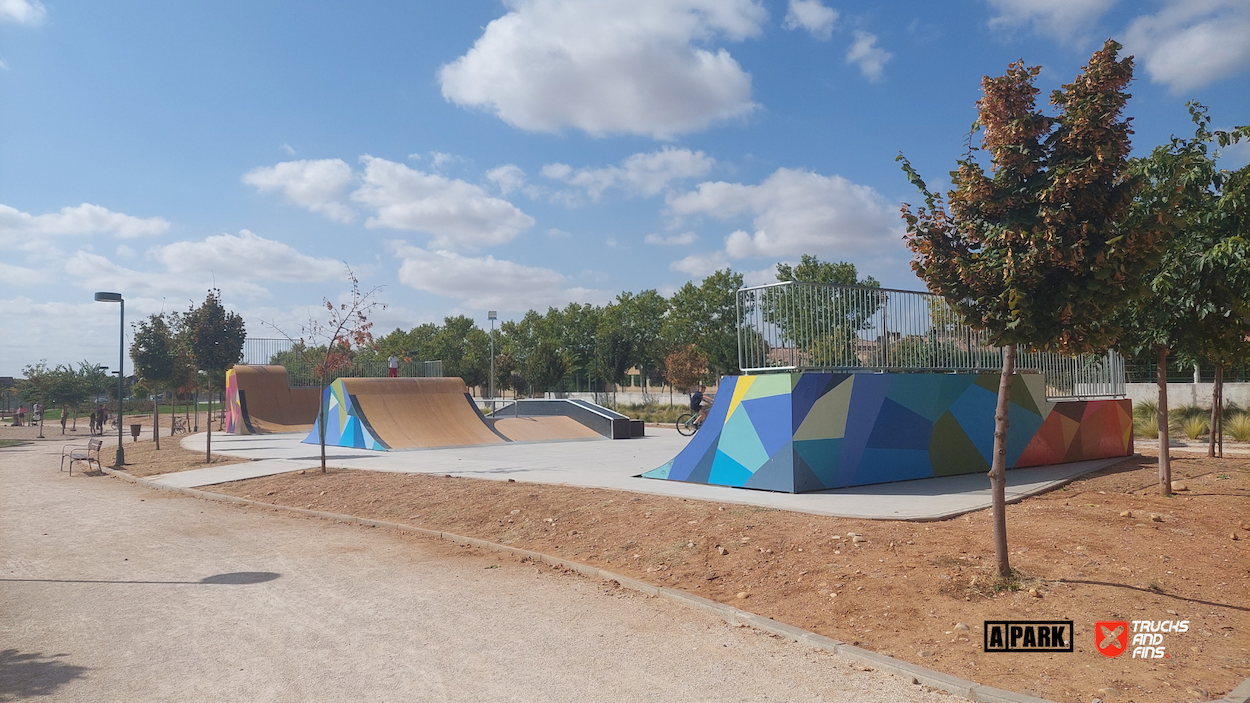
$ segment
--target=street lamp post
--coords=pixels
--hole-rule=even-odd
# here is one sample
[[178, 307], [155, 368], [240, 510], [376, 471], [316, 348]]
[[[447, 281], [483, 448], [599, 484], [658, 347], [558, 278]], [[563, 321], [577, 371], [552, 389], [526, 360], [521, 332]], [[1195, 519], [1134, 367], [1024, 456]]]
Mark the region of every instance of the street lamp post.
[[[494, 337], [494, 325], [497, 318], [497, 311], [488, 311], [488, 318], [491, 322], [490, 345], [490, 367], [489, 390], [490, 397], [493, 401], [495, 397], [494, 392], [495, 368]], [[494, 407], [492, 401], [492, 413]]]
[[119, 380], [118, 387], [118, 413], [117, 417], [118, 435], [118, 442], [115, 460], [115, 468], [120, 469], [124, 466], [123, 421], [124, 349], [124, 300], [121, 294], [112, 292], [96, 292], [93, 299], [98, 302], [116, 302], [120, 304], [119, 347], [119, 366], [117, 372]]

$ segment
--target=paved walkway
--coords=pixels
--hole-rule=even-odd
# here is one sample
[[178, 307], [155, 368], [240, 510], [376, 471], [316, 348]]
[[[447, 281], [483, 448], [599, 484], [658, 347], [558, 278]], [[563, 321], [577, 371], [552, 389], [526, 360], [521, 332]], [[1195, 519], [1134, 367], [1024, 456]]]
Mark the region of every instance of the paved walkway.
[[0, 643], [0, 700], [99, 701], [658, 701], [950, 701], [881, 672], [863, 672], [836, 658], [672, 604], [494, 555], [479, 556], [441, 541], [198, 500], [144, 488], [111, 477], [57, 472], [58, 445], [42, 443], [0, 450]]
[[[592, 442], [524, 443], [470, 447], [383, 452], [327, 447], [327, 465], [340, 468], [407, 473], [416, 473], [604, 488], [773, 508], [833, 516], [874, 519], [935, 520], [990, 507], [991, 501], [989, 481], [982, 473], [798, 494], [790, 494], [640, 478], [639, 474], [671, 460], [688, 440], [674, 430], [649, 427], [646, 438]], [[191, 488], [319, 466], [319, 447], [300, 443], [302, 435], [213, 435], [213, 452], [257, 460], [253, 462], [168, 474], [153, 479], [159, 484]], [[1046, 491], [1082, 475], [1122, 461], [1111, 459], [1008, 471], [1007, 499], [1013, 501]], [[204, 451], [204, 435], [191, 435], [181, 442], [188, 449]]]

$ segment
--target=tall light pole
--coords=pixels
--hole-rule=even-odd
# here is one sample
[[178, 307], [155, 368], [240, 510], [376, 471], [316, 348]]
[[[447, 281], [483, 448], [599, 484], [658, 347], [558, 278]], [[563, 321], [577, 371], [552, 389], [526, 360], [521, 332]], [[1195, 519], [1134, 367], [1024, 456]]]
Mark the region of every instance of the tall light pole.
[[[497, 311], [488, 311], [488, 318], [491, 324], [490, 341], [490, 365], [489, 394], [493, 402], [494, 396], [495, 364], [494, 341], [494, 325], [497, 318]], [[494, 407], [492, 402], [492, 413]]]
[[120, 469], [124, 466], [123, 419], [122, 412], [123, 408], [124, 360], [124, 300], [121, 294], [112, 292], [96, 292], [93, 299], [98, 302], [116, 302], [120, 304], [119, 348], [119, 366], [117, 372], [119, 380], [118, 387], [118, 413], [117, 417], [118, 435], [118, 442], [115, 460], [115, 468]]

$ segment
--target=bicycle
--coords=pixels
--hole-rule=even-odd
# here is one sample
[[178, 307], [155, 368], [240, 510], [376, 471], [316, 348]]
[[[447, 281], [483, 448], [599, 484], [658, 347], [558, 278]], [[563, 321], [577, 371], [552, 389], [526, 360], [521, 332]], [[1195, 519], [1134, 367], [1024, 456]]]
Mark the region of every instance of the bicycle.
[[679, 433], [683, 436], [693, 436], [700, 428], [702, 424], [697, 413], [685, 413], [680, 415], [676, 423], [676, 427]]

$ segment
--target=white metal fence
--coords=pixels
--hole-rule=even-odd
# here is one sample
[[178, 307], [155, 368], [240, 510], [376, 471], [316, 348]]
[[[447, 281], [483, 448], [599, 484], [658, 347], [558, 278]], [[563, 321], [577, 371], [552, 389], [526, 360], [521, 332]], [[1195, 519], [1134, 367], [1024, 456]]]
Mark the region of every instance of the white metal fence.
[[[1002, 349], [989, 344], [986, 332], [969, 328], [943, 298], [930, 293], [844, 285], [789, 282], [743, 288], [738, 291], [738, 333], [739, 365], [744, 374], [802, 370], [846, 372], [988, 372], [1001, 370]], [[1017, 357], [1017, 370], [1045, 374], [1049, 397], [1064, 398], [1123, 396], [1125, 392], [1125, 364], [1118, 354], [1068, 356], [1020, 348]]]
[[[286, 339], [247, 338], [244, 343], [241, 364], [258, 365], [280, 365], [287, 368], [289, 384], [294, 387], [317, 387], [321, 385], [321, 378], [315, 367], [315, 359], [307, 358], [298, 351], [296, 343]], [[342, 377], [386, 377], [389, 372], [387, 358], [367, 360], [355, 360], [330, 374], [330, 381]], [[442, 360], [405, 362], [401, 359], [398, 371], [399, 377], [443, 377]]]

